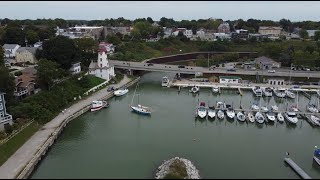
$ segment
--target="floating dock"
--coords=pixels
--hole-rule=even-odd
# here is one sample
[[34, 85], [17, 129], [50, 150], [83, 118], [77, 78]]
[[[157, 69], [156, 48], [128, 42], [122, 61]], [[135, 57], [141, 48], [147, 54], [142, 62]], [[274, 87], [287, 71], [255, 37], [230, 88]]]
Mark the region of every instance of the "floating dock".
[[309, 175], [302, 170], [291, 158], [284, 158], [284, 160], [297, 174], [304, 179], [312, 179]]
[[304, 91], [301, 91], [305, 97], [308, 97], [306, 98], [311, 99], [311, 95]]

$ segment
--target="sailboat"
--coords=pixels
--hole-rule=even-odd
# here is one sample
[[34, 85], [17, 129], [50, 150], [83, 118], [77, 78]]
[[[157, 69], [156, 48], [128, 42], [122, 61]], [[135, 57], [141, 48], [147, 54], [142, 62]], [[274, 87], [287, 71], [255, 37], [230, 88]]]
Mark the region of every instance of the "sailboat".
[[152, 114], [151, 113], [151, 111], [149, 107], [143, 106], [139, 104], [139, 94], [138, 97], [138, 102], [137, 106], [134, 106], [133, 104], [133, 100], [135, 96], [136, 91], [138, 86], [138, 82], [132, 99], [131, 105], [130, 105], [133, 111], [139, 114], [148, 115]]

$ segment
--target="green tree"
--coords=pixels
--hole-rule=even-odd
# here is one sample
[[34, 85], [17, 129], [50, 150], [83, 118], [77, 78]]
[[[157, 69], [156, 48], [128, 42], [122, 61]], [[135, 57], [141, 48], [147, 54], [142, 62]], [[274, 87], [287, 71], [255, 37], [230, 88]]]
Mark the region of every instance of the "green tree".
[[37, 32], [33, 30], [28, 30], [26, 33], [26, 39], [27, 39], [29, 44], [33, 44], [37, 42], [38, 40], [39, 42], [39, 37]]
[[320, 39], [320, 31], [316, 31], [314, 36], [314, 40], [317, 41]]
[[23, 45], [25, 44], [25, 35], [24, 33], [19, 26], [15, 26], [11, 25], [13, 26], [8, 26], [5, 28], [5, 32], [3, 36], [3, 39], [4, 43], [12, 44], [16, 44]]
[[54, 82], [60, 78], [62, 78], [64, 73], [62, 69], [60, 69], [58, 64], [55, 62], [45, 59], [40, 59], [37, 68], [36, 66], [37, 72], [36, 80], [40, 86], [48, 90], [54, 85]]
[[113, 43], [115, 45], [119, 45], [121, 42], [121, 40], [118, 36], [114, 35], [107, 35], [106, 40], [108, 41], [106, 42]]
[[4, 48], [3, 50], [2, 46], [0, 46], [0, 67], [3, 67], [4, 65], [4, 58], [3, 53], [4, 55]]
[[0, 92], [4, 92], [6, 93], [5, 97], [7, 102], [10, 103], [13, 101], [13, 97], [15, 86], [14, 80], [14, 76], [11, 74], [9, 72], [8, 68], [3, 66], [0, 66]]
[[148, 17], [147, 20], [150, 24], [154, 23], [153, 19], [150, 17]]
[[133, 29], [131, 33], [136, 39], [140, 39], [140, 38], [144, 39], [148, 37], [152, 32], [153, 28], [151, 24], [150, 23], [145, 21], [144, 22], [140, 21], [142, 22], [138, 22], [134, 24]]
[[306, 39], [308, 38], [308, 32], [304, 29], [303, 29], [299, 31], [299, 34], [301, 38]]

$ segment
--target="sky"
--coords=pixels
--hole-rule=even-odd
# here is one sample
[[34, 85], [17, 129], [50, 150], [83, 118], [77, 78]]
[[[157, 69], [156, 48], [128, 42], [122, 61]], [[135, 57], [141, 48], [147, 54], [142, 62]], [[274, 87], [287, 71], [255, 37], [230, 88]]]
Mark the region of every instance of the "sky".
[[108, 18], [114, 18], [123, 17], [127, 19], [133, 20], [137, 18], [145, 18], [150, 17], [157, 22], [162, 17], [172, 18], [175, 20], [192, 20], [213, 18], [227, 20], [234, 20], [242, 18], [244, 21], [250, 18], [264, 20], [273, 20], [277, 21], [283, 18], [288, 19], [294, 22], [307, 20], [316, 21], [320, 21], [320, 2], [314, 1], [226, 1], [77, 1], [0, 1], [0, 19], [6, 18], [13, 19], [36, 19], [49, 18], [53, 19], [58, 18], [78, 20], [102, 20]]

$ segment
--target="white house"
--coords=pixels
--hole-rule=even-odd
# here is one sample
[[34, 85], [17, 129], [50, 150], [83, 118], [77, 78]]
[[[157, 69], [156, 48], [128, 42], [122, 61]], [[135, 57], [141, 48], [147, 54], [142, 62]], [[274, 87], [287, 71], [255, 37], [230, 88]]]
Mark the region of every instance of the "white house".
[[82, 62], [76, 62], [75, 64], [74, 62], [69, 70], [72, 74], [77, 74], [81, 72], [81, 68], [80, 63]]
[[215, 41], [216, 40], [218, 39], [223, 40], [227, 40], [231, 38], [229, 34], [223, 33], [213, 33]]
[[6, 110], [6, 108], [4, 96], [5, 93], [0, 92], [0, 131], [3, 131], [4, 130], [6, 125], [12, 125], [13, 123], [12, 119], [12, 115], [8, 114]]
[[233, 84], [237, 84], [241, 82], [241, 78], [237, 76], [220, 76], [219, 79], [219, 83]]
[[21, 46], [17, 44], [4, 44], [3, 46], [4, 52], [4, 56], [7, 58], [14, 58], [16, 54], [17, 49]]
[[91, 61], [91, 62], [89, 66], [89, 74], [93, 75], [100, 78], [107, 80], [105, 81], [110, 81], [111, 78], [115, 76], [114, 68], [115, 67], [110, 65], [107, 56], [106, 42], [101, 42], [99, 46], [98, 55], [98, 59], [94, 61], [95, 60]]
[[192, 30], [186, 30], [182, 33], [188, 38], [192, 38], [193, 34]]

